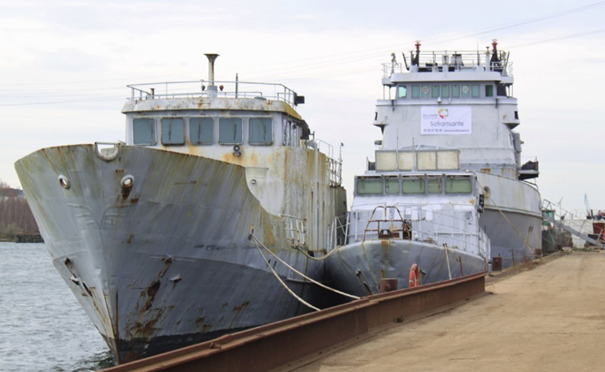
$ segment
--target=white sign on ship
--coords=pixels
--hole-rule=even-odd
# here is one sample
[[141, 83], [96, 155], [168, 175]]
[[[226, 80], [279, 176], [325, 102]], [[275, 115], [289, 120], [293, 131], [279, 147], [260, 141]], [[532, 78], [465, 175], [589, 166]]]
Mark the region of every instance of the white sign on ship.
[[449, 135], [472, 134], [472, 107], [453, 107], [421, 107], [421, 134], [426, 135]]

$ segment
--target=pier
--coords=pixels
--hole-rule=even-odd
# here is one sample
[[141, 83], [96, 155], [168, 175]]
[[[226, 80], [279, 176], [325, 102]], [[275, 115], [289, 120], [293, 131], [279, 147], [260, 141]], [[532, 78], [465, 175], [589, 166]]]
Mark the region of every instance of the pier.
[[443, 311], [484, 293], [486, 272], [447, 281], [365, 297], [349, 303], [225, 336], [206, 342], [111, 368], [104, 372], [197, 371], [221, 371], [262, 372], [274, 370], [290, 370], [304, 365], [329, 353], [373, 336], [382, 330], [437, 312]]
[[217, 339], [212, 341], [105, 370], [109, 371], [288, 371], [311, 372], [354, 371], [390, 371], [402, 369], [436, 371], [490, 371], [495, 370], [540, 371], [597, 370], [605, 363], [605, 355], [601, 350], [605, 332], [605, 254], [601, 250], [592, 252], [577, 252], [539, 260], [495, 274], [486, 280], [483, 274], [417, 288], [371, 296], [348, 304]]
[[605, 364], [605, 354], [602, 349], [605, 335], [605, 254], [600, 251], [591, 253], [572, 253], [517, 275], [488, 282], [486, 289], [488, 295], [446, 312], [385, 331], [368, 340], [331, 355], [297, 370], [299, 372], [374, 371], [414, 370], [429, 371], [483, 371], [506, 370], [519, 372], [528, 371], [599, 371]]

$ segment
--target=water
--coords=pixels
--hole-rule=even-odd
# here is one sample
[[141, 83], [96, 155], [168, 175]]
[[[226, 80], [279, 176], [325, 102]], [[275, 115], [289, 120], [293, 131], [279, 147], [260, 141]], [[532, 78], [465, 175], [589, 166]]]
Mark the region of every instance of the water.
[[43, 244], [21, 244], [0, 242], [0, 372], [10, 372], [49, 371], [53, 372], [70, 371], [95, 371], [112, 366], [114, 362], [104, 341], [52, 264], [51, 258]]

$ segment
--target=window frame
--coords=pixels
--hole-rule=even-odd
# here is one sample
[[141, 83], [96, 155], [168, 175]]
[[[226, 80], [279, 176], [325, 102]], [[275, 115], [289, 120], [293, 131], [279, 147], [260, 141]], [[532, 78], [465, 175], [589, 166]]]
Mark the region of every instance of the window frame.
[[495, 90], [493, 85], [489, 84], [485, 85], [485, 96], [488, 97], [493, 97], [494, 95], [494, 90]]
[[[426, 190], [428, 195], [440, 195], [444, 193], [444, 189], [442, 179], [442, 177], [428, 177], [427, 180]], [[431, 181], [435, 181], [434, 183], [438, 184], [439, 186], [439, 191], [437, 192], [432, 192], [430, 191], [430, 187]]]
[[[356, 178], [355, 181], [355, 194], [361, 196], [367, 196], [384, 195], [384, 180], [381, 178], [368, 178], [362, 177], [364, 178]], [[381, 192], [377, 193], [363, 193], [359, 192], [359, 183], [362, 182], [366, 182], [368, 181], [375, 181], [380, 182], [382, 186], [381, 188]]]
[[[415, 177], [411, 177], [409, 178], [403, 178], [401, 181], [401, 193], [404, 195], [421, 195], [426, 194], [426, 186], [424, 180], [424, 178]], [[404, 185], [405, 185], [406, 181], [417, 181], [419, 185], [422, 185], [422, 191], [420, 192], [406, 192]]]
[[431, 95], [431, 89], [430, 85], [426, 84], [425, 84], [421, 86], [421, 98], [424, 99], [430, 99]]
[[[471, 178], [467, 177], [455, 177], [449, 176], [451, 177], [446, 177], [444, 181], [443, 190], [444, 194], [449, 195], [465, 195], [472, 194], [473, 192], [473, 182]], [[469, 191], [467, 192], [448, 192], [447, 188], [448, 186], [448, 181], [459, 181], [461, 180], [468, 181], [469, 185]]]
[[[236, 116], [227, 116], [223, 117], [219, 117], [218, 130], [218, 144], [226, 146], [233, 145], [239, 145], [243, 144], [245, 140], [244, 135], [244, 118]], [[223, 142], [221, 139], [221, 121], [227, 119], [231, 119], [231, 120], [235, 119], [239, 120], [240, 128], [240, 142]]]
[[[396, 95], [397, 99], [406, 99], [407, 97], [407, 86], [405, 85], [398, 85], [396, 89]], [[400, 91], [403, 91], [403, 95], [399, 94], [402, 92]]]
[[[468, 84], [461, 84], [460, 89], [460, 94], [461, 98], [470, 98], [471, 90], [470, 85]], [[465, 87], [467, 91], [465, 92], [464, 93]]]
[[[144, 117], [142, 118], [133, 118], [132, 123], [132, 136], [133, 144], [139, 146], [152, 146], [156, 145], [158, 141], [157, 136], [157, 123], [155, 119], [155, 118]], [[152, 142], [147, 142], [137, 143], [136, 140], [136, 134], [135, 128], [137, 120], [138, 121], [150, 121], [151, 123], [152, 135]]]
[[[160, 125], [161, 133], [160, 140], [163, 146], [180, 146], [185, 145], [186, 140], [186, 136], [185, 129], [186, 131], [185, 122], [185, 118], [181, 117], [160, 117]], [[164, 121], [175, 121], [177, 120], [181, 120], [182, 136], [182, 142], [165, 142], [164, 137], [165, 132], [164, 131]], [[169, 123], [169, 134], [172, 127], [173, 123]]]
[[460, 98], [461, 88], [460, 89], [460, 84], [453, 84], [452, 86], [451, 93], [451, 97], [454, 98]]
[[[400, 195], [401, 193], [401, 183], [399, 178], [395, 177], [388, 177], [390, 178], [385, 178], [384, 183], [384, 191], [385, 195]], [[396, 193], [390, 192], [389, 193], [387, 185], [388, 187], [389, 182], [393, 183], [397, 183], [397, 191]]]
[[441, 97], [444, 98], [450, 98], [450, 85], [444, 84], [442, 84], [441, 87]]
[[[215, 131], [216, 123], [216, 117], [208, 116], [198, 116], [194, 117], [190, 117], [188, 121], [189, 127], [188, 133], [189, 137], [189, 141], [192, 145], [197, 146], [210, 146], [215, 144], [216, 130]], [[212, 126], [212, 142], [194, 142], [192, 139], [192, 121], [197, 119], [201, 120], [200, 121], [200, 128], [204, 119], [210, 119]]]
[[[248, 144], [252, 146], [271, 146], [275, 142], [274, 137], [274, 122], [273, 117], [269, 116], [261, 116], [257, 117], [252, 117], [248, 118], [247, 122], [248, 122], [247, 128], [248, 130], [248, 134], [247, 138], [248, 140]], [[252, 125], [251, 122], [253, 120], [262, 120], [264, 119], [269, 120], [270, 128], [270, 142], [266, 143], [265, 142], [261, 143], [253, 143], [251, 140], [252, 137], [251, 132]]]
[[412, 88], [412, 96], [411, 98], [415, 99], [419, 99], [420, 97], [420, 86], [418, 85], [413, 85]]

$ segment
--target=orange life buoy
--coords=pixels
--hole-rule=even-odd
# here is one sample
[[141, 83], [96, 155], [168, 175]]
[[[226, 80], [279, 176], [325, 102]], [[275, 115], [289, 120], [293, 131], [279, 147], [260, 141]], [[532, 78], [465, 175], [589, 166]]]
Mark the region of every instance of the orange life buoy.
[[413, 264], [410, 269], [409, 280], [409, 288], [419, 287], [419, 269], [417, 265], [418, 264]]

